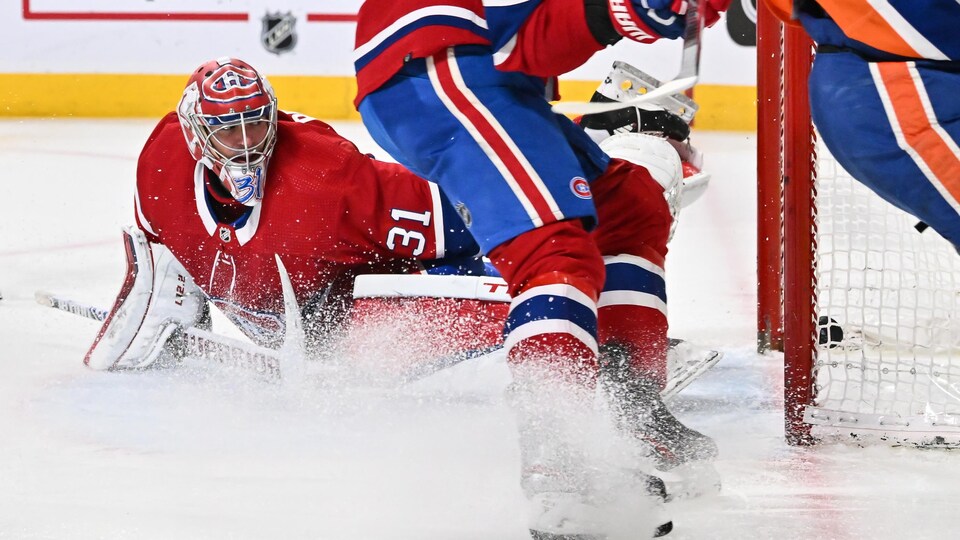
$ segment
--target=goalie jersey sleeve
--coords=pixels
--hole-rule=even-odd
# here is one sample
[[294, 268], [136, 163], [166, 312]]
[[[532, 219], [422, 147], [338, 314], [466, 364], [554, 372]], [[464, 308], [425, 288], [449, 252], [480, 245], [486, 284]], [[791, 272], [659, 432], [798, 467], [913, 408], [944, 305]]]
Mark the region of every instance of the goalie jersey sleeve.
[[186, 150], [176, 115], [172, 113], [162, 120], [147, 142], [139, 161], [135, 206], [137, 222], [151, 241], [165, 244], [195, 280], [206, 296], [254, 340], [267, 345], [282, 332], [282, 294], [274, 253], [283, 259], [301, 307], [334, 294], [349, 295], [355, 274], [419, 271], [419, 261], [479, 249], [451, 209], [444, 215], [444, 200], [435, 186], [396, 165], [374, 161], [324, 123], [298, 115], [280, 114], [277, 145], [268, 167], [263, 202], [232, 221], [222, 218], [207, 190], [209, 170], [195, 162]]

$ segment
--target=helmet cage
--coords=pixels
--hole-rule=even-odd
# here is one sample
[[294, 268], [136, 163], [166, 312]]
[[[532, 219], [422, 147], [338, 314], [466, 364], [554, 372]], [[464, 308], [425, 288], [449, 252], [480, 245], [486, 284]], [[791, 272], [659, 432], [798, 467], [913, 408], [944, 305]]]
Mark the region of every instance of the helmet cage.
[[[263, 197], [263, 179], [267, 163], [276, 142], [277, 110], [275, 101], [254, 109], [217, 115], [194, 114], [196, 132], [200, 140], [203, 157], [208, 158], [213, 166], [211, 168], [219, 177], [234, 199], [244, 204], [254, 205]], [[266, 128], [258, 141], [251, 141], [248, 133], [257, 129], [257, 124], [266, 124]], [[239, 129], [241, 137], [225, 137], [225, 131]], [[238, 145], [229, 141], [240, 141]]]

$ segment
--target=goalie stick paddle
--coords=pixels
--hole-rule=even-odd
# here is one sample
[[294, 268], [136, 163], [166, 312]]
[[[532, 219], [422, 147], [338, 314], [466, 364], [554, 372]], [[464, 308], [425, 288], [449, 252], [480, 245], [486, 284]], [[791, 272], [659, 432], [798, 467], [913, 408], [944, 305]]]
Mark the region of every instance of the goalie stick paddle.
[[[251, 372], [272, 380], [279, 380], [281, 376], [281, 360], [276, 351], [196, 328], [179, 329], [172, 335], [169, 342], [172, 347], [187, 355], [227, 367], [232, 367], [245, 372]], [[36, 291], [35, 296], [36, 303], [49, 307], [101, 322], [107, 318], [108, 311], [95, 306], [85, 304], [42, 291]]]
[[[195, 328], [187, 328], [174, 333], [170, 340], [173, 347], [179, 347], [182, 354], [218, 365], [256, 374], [268, 380], [277, 381], [281, 380], [283, 360], [281, 352]], [[716, 351], [708, 351], [685, 359], [680, 354], [668, 363], [668, 381], [661, 395], [666, 399], [673, 397], [720, 360], [722, 355]], [[436, 358], [415, 366], [399, 377], [403, 383], [412, 383], [462, 363], [502, 349], [501, 344], [485, 349]], [[38, 290], [34, 298], [39, 304], [93, 320], [102, 322], [108, 314], [107, 310]], [[670, 339], [670, 350], [678, 353], [683, 344], [683, 340]]]
[[[207, 361], [213, 364], [255, 374], [272, 381], [280, 381], [283, 371], [280, 365], [290, 366], [283, 355], [283, 350], [278, 351], [199, 329], [195, 328], [186, 328], [174, 333], [170, 339], [171, 346], [180, 350], [184, 355]], [[95, 306], [89, 305], [43, 291], [37, 291], [34, 298], [38, 304], [100, 322], [106, 319], [108, 311]], [[422, 365], [416, 366], [400, 376], [403, 383], [409, 383], [422, 379], [467, 360], [475, 358], [499, 348], [471, 352], [434, 359]]]
[[592, 114], [621, 109], [655, 101], [662, 97], [676, 94], [692, 88], [697, 82], [699, 75], [699, 64], [702, 32], [704, 19], [700, 2], [706, 0], [687, 0], [687, 10], [685, 16], [684, 42], [680, 68], [677, 77], [670, 81], [665, 82], [657, 88], [631, 99], [620, 102], [559, 102], [553, 105], [552, 110], [560, 114]]
[[[279, 351], [259, 346], [196, 328], [186, 328], [174, 333], [170, 340], [172, 347], [178, 348], [184, 355], [207, 361], [213, 364], [257, 375], [269, 381], [280, 381], [283, 372], [281, 368], [284, 362]], [[661, 393], [665, 400], [672, 398], [720, 360], [722, 356], [719, 352], [710, 350], [694, 354], [685, 359], [680, 350], [684, 344], [683, 340], [671, 339], [669, 344], [671, 351], [678, 353], [668, 364], [668, 381]], [[409, 384], [465, 362], [502, 349], [501, 345], [484, 349], [436, 358], [415, 366], [399, 377], [402, 383]], [[36, 291], [35, 300], [39, 304], [89, 319], [102, 322], [108, 314], [107, 310], [42, 291]]]

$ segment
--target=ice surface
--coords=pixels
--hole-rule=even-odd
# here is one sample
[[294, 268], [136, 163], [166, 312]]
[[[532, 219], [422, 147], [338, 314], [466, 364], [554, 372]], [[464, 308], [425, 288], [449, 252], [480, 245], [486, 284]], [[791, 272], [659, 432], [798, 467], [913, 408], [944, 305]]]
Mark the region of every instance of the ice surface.
[[[201, 368], [136, 374], [97, 373], [84, 368], [81, 359], [98, 325], [33, 303], [34, 290], [45, 289], [106, 307], [112, 300], [124, 273], [119, 227], [132, 221], [132, 188], [137, 156], [153, 121], [11, 120], [0, 122], [0, 187], [0, 530], [2, 539], [311, 539], [508, 540], [525, 538], [523, 497], [518, 484], [519, 457], [513, 421], [499, 394], [509, 377], [501, 356], [476, 360], [401, 389], [352, 382], [291, 390]], [[717, 464], [725, 485], [718, 496], [673, 504], [674, 539], [951, 538], [960, 521], [954, 509], [960, 499], [960, 456], [957, 452], [839, 446], [796, 449], [783, 441], [781, 356], [755, 354], [755, 139], [747, 134], [696, 134], [714, 180], [703, 198], [684, 211], [668, 263], [671, 335], [723, 350], [725, 359], [672, 402], [678, 417], [717, 439], [722, 454]], [[336, 123], [338, 129], [368, 151], [378, 152], [359, 124]]]

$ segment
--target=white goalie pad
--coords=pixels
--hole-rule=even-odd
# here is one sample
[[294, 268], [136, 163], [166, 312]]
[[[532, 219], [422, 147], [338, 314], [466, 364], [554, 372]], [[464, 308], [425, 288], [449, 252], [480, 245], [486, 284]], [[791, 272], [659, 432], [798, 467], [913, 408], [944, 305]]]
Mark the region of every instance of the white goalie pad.
[[510, 302], [510, 297], [507, 293], [507, 283], [501, 277], [479, 276], [431, 275], [414, 274], [406, 275], [373, 275], [359, 275], [355, 281], [353, 298], [369, 298], [376, 297], [393, 298], [430, 297], [471, 299]]
[[679, 154], [673, 144], [663, 137], [639, 133], [619, 133], [609, 137], [600, 143], [600, 148], [612, 158], [618, 158], [645, 167], [656, 181], [663, 187], [673, 221], [669, 235], [672, 239], [682, 204], [683, 192], [683, 168]]
[[127, 261], [127, 275], [119, 293], [93, 344], [83, 360], [85, 364], [96, 370], [146, 368], [157, 360], [167, 340], [178, 327], [192, 327], [201, 317], [205, 300], [190, 276], [165, 246], [148, 242], [141, 230], [128, 226], [123, 232]]

